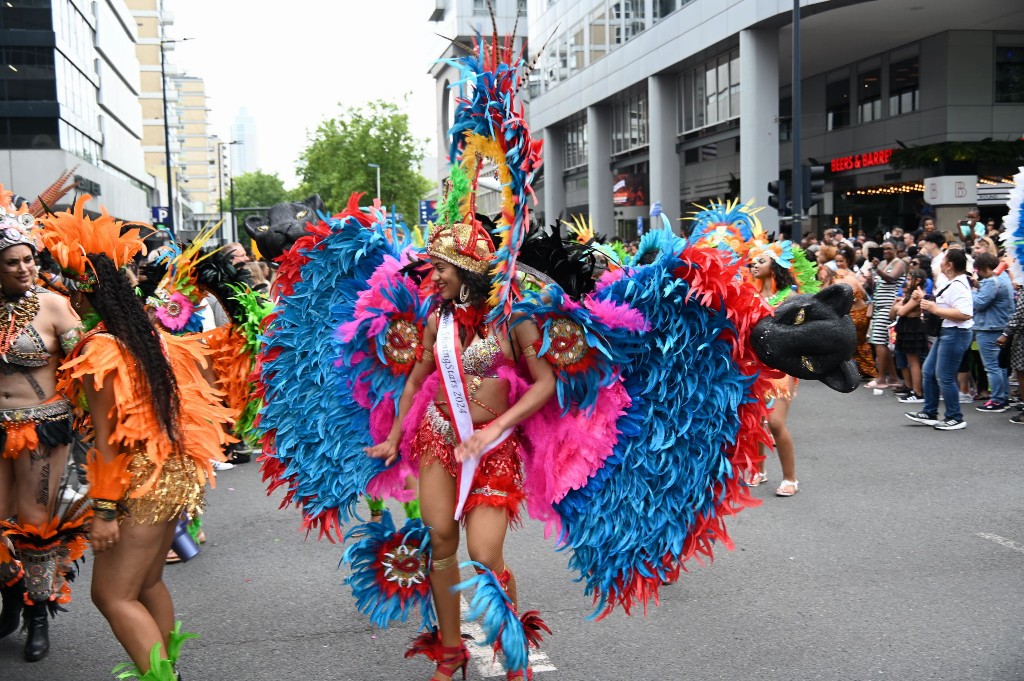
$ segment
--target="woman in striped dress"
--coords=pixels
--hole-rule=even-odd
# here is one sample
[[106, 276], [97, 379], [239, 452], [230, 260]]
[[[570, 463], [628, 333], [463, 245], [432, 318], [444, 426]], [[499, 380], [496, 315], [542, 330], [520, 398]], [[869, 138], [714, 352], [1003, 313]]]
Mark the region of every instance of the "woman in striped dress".
[[874, 257], [871, 261], [875, 287], [872, 317], [868, 341], [874, 348], [877, 377], [865, 386], [869, 388], [886, 388], [900, 386], [900, 381], [889, 345], [889, 313], [904, 279], [906, 264], [896, 256], [897, 252], [895, 241], [887, 240], [882, 244], [883, 260]]

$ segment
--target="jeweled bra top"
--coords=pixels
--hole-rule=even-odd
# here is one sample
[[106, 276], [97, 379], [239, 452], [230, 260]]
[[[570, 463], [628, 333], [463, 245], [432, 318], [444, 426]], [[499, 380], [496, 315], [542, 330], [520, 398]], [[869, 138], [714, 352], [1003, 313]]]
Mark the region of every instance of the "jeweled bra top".
[[475, 338], [470, 345], [463, 350], [462, 355], [463, 370], [466, 375], [484, 378], [498, 378], [497, 368], [509, 364], [494, 333], [490, 332], [486, 336]]
[[35, 368], [47, 365], [52, 357], [39, 333], [30, 323], [12, 344], [10, 349], [6, 355], [0, 355], [0, 362], [25, 367]]

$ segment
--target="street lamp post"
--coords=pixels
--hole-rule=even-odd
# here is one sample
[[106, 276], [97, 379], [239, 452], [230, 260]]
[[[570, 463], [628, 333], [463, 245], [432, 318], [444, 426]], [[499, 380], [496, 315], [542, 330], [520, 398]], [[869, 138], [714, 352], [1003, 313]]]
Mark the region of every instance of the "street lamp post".
[[[220, 215], [220, 220], [223, 225], [224, 220], [223, 199], [223, 176], [221, 168], [221, 164], [223, 152], [223, 147], [232, 145], [239, 144], [239, 141], [231, 141], [229, 142], [217, 141], [217, 172], [218, 194], [218, 208]], [[232, 223], [234, 214], [233, 207], [233, 190], [231, 191], [232, 213]]]
[[229, 188], [230, 202], [231, 224], [231, 238], [232, 242], [237, 241], [237, 231], [235, 213], [235, 198], [233, 188], [233, 173], [229, 172]]
[[191, 38], [160, 40], [159, 45], [160, 49], [162, 97], [164, 124], [165, 160], [166, 183], [168, 204], [167, 209], [167, 221], [165, 225], [173, 240], [175, 236], [174, 225], [174, 201], [173, 182], [171, 168], [171, 154], [167, 98], [165, 54], [165, 45], [186, 41]]
[[380, 187], [381, 189], [380, 180], [380, 165], [375, 163], [367, 163], [368, 167], [375, 168], [376, 170], [376, 198], [381, 199], [381, 194]]

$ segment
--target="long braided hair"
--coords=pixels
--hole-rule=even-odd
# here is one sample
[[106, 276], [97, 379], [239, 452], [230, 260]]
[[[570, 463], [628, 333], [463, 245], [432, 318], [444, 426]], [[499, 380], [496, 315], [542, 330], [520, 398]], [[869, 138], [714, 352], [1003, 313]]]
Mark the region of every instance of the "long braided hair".
[[135, 294], [128, 280], [116, 267], [112, 260], [105, 254], [89, 254], [95, 273], [97, 281], [93, 289], [85, 294], [87, 298], [104, 323], [108, 332], [119, 340], [139, 363], [141, 370], [141, 377], [148, 385], [134, 388], [148, 388], [158, 420], [164, 432], [172, 442], [179, 442], [177, 417], [179, 410], [179, 397], [178, 388], [169, 362], [164, 353], [159, 334], [153, 325], [141, 301]]

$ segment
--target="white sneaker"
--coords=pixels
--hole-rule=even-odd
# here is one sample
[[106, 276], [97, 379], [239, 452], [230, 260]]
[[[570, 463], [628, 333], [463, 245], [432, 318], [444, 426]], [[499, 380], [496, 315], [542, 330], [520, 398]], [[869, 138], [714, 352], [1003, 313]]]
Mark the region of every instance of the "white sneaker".
[[974, 398], [971, 394], [967, 393], [959, 393], [959, 401], [961, 404], [970, 403], [974, 403]]
[[234, 464], [228, 462], [212, 461], [212, 468], [216, 471], [224, 471], [229, 470], [235, 467]]

